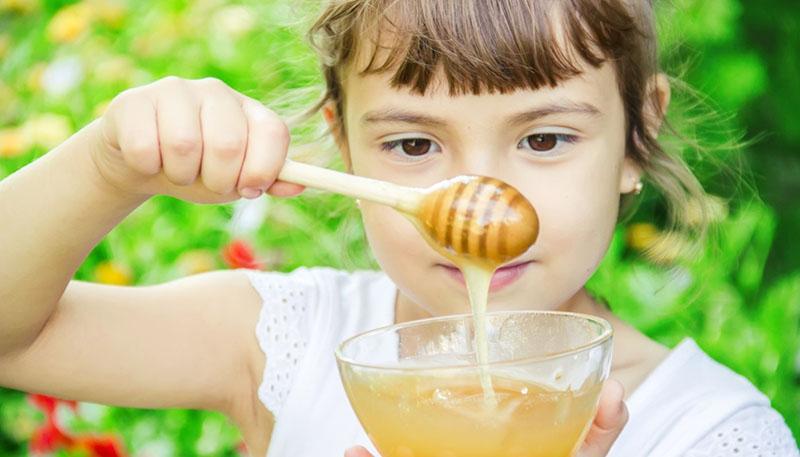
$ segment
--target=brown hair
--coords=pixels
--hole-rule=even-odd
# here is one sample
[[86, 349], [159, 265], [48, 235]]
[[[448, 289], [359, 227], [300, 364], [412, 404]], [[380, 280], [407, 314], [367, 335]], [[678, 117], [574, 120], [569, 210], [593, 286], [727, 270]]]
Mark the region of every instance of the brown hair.
[[[391, 85], [424, 95], [439, 72], [443, 73], [451, 94], [494, 92], [505, 93], [519, 89], [535, 89], [550, 86], [580, 74], [581, 60], [596, 68], [608, 61], [613, 63], [626, 117], [626, 153], [642, 168], [646, 180], [659, 190], [667, 204], [671, 228], [690, 228], [702, 238], [708, 225], [705, 191], [677, 151], [668, 152], [660, 144], [645, 119], [645, 104], [649, 102], [652, 112], [662, 112], [657, 96], [648, 97], [648, 81], [659, 72], [653, 6], [649, 0], [334, 0], [329, 3], [309, 31], [309, 38], [318, 54], [326, 84], [325, 94], [313, 110], [331, 102], [335, 104], [339, 127], [344, 135], [343, 112], [347, 98], [342, 89], [342, 79], [350, 70], [365, 74], [391, 72]], [[633, 213], [638, 199], [627, 195], [621, 199], [621, 213], [625, 219]]]

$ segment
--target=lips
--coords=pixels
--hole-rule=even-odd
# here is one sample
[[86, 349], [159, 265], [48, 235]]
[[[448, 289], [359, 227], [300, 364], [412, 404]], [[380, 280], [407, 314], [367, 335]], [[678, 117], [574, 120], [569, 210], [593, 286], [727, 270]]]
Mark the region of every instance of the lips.
[[[534, 261], [523, 261], [514, 263], [503, 267], [496, 270], [492, 278], [490, 286], [490, 292], [496, 292], [510, 285], [518, 280], [530, 267]], [[463, 286], [466, 285], [463, 275], [460, 270], [451, 265], [438, 264], [443, 267], [447, 274]]]

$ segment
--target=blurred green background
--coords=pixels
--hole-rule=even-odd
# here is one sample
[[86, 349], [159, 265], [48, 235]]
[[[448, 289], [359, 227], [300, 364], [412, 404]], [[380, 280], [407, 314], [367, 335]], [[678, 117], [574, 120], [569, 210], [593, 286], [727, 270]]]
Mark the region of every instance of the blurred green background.
[[[800, 438], [800, 244], [795, 241], [800, 228], [800, 123], [795, 111], [800, 104], [800, 7], [795, 0], [675, 0], [658, 4], [664, 68], [704, 95], [692, 97], [676, 89], [674, 111], [669, 115], [676, 127], [728, 164], [742, 163], [747, 185], [707, 164], [691, 146], [683, 150], [710, 192], [717, 195], [715, 233], [701, 257], [686, 259], [674, 247], [682, 242], [658, 228], [665, 212], [657, 197], [646, 191], [640, 211], [619, 228], [607, 258], [589, 284], [594, 292], [608, 300], [614, 310], [651, 336], [671, 346], [689, 335], [711, 355], [751, 380], [773, 400], [796, 436]], [[192, 78], [215, 76], [247, 95], [267, 100], [320, 82], [315, 59], [302, 39], [310, 8], [290, 6], [296, 2], [219, 0], [143, 2], [107, 0], [0, 0], [0, 179], [48, 151], [99, 114], [119, 91], [170, 75]], [[248, 248], [261, 268], [285, 271], [304, 265], [329, 265], [345, 268], [374, 268], [352, 204], [340, 197], [311, 194], [292, 200], [263, 199], [248, 204], [194, 206], [166, 197], [155, 197], [138, 209], [100, 243], [76, 274], [81, 279], [119, 284], [151, 284], [202, 271], [248, 264]], [[71, 436], [115, 440], [114, 451], [75, 445], [56, 446], [56, 455], [217, 456], [243, 454], [239, 432], [222, 416], [209, 412], [136, 410], [81, 403], [74, 408], [59, 403], [55, 411], [63, 431]], [[0, 389], [0, 456], [28, 456], [30, 439], [54, 438], [40, 403], [20, 392]], [[721, 147], [740, 138], [748, 145], [737, 151]]]

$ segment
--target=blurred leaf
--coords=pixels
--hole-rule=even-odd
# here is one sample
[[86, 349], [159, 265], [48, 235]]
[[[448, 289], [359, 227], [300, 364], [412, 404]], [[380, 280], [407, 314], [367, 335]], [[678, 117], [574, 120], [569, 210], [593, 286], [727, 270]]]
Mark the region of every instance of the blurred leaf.
[[701, 77], [700, 85], [726, 112], [738, 110], [745, 104], [763, 93], [767, 89], [768, 78], [766, 68], [760, 55], [754, 52], [743, 53], [739, 51], [728, 52], [718, 51], [712, 55], [708, 55], [696, 71]]

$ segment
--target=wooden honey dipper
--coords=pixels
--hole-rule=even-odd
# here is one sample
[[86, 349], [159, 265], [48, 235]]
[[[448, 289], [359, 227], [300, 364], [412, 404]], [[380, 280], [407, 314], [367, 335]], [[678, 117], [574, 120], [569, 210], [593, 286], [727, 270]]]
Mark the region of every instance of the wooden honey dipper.
[[539, 225], [537, 214], [528, 200], [515, 188], [497, 179], [478, 176], [460, 176], [444, 181], [425, 189], [401, 186], [383, 181], [348, 174], [306, 164], [287, 160], [278, 176], [280, 180], [328, 191], [387, 205], [396, 209], [408, 216], [432, 247], [454, 260], [461, 261], [465, 259], [483, 264], [493, 269], [524, 253], [535, 241], [538, 235]]

